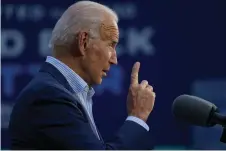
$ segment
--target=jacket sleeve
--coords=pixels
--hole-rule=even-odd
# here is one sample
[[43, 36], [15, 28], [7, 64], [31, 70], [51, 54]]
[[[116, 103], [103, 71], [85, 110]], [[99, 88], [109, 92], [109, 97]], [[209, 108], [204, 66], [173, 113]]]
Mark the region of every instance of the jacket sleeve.
[[144, 142], [148, 133], [143, 127], [136, 123], [131, 121], [126, 121], [112, 140], [108, 142], [104, 143], [96, 138], [88, 122], [79, 108], [68, 100], [39, 100], [34, 103], [32, 107], [32, 111], [31, 120], [33, 125], [41, 136], [55, 147], [52, 149], [79, 150], [104, 150], [109, 149], [113, 150], [130, 149], [148, 149], [147, 145], [144, 145]]

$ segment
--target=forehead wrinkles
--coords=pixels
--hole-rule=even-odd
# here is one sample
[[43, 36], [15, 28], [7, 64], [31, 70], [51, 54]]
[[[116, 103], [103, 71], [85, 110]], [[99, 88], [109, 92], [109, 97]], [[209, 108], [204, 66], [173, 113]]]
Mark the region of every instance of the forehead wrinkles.
[[102, 23], [100, 27], [100, 33], [102, 38], [106, 40], [118, 40], [119, 36], [117, 27], [114, 25], [108, 25], [104, 23]]

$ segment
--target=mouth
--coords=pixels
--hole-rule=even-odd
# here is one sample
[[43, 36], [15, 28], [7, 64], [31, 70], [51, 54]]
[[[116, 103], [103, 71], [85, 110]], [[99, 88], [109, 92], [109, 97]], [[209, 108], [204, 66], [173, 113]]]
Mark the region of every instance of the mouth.
[[102, 70], [103, 74], [103, 76], [105, 76], [106, 77], [109, 70]]

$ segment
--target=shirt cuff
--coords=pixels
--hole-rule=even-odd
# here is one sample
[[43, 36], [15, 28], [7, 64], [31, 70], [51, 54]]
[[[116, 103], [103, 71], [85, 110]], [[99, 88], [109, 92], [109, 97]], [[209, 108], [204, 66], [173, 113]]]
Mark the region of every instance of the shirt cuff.
[[142, 120], [134, 116], [128, 116], [126, 120], [132, 121], [140, 125], [146, 129], [148, 132], [149, 130], [149, 126]]

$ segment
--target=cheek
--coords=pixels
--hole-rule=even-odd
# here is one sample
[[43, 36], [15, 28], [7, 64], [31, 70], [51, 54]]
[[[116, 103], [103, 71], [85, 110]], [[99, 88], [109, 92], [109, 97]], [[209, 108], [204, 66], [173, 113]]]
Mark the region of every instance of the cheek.
[[93, 55], [95, 56], [95, 61], [99, 61], [97, 62], [101, 61], [103, 64], [104, 60], [106, 62], [107, 60], [108, 62], [112, 54], [112, 52], [107, 49], [109, 48], [103, 47], [101, 48], [100, 46], [99, 48], [97, 47], [93, 50], [95, 50]]
[[100, 48], [95, 45], [93, 45], [89, 51], [89, 56], [88, 54], [89, 62], [90, 60], [93, 64], [94, 63], [101, 59], [101, 54], [99, 49]]
[[101, 59], [104, 64], [108, 63], [111, 58], [112, 54], [112, 52], [106, 49], [107, 50], [103, 50], [102, 57], [102, 59]]

